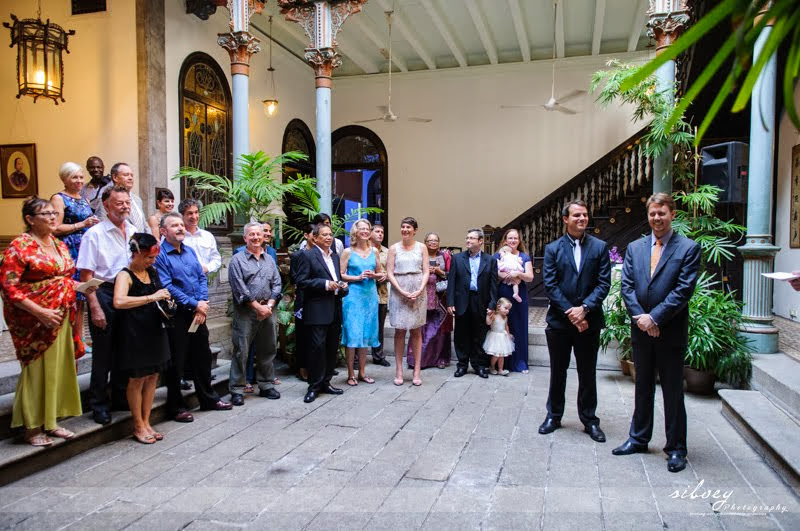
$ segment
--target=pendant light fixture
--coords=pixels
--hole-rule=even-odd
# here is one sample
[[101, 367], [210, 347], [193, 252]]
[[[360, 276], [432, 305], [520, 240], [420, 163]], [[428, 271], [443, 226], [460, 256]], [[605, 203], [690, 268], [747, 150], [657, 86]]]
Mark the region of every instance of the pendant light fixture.
[[271, 99], [267, 99], [262, 101], [264, 107], [264, 111], [267, 116], [271, 117], [278, 113], [278, 101], [276, 98], [276, 94], [274, 74], [275, 70], [272, 65], [272, 54], [273, 38], [272, 23], [273, 17], [270, 15], [268, 19], [269, 23], [269, 66], [268, 71], [272, 90], [271, 93]]
[[18, 98], [24, 95], [32, 96], [35, 102], [39, 97], [51, 98], [57, 105], [59, 100], [63, 102], [63, 70], [62, 55], [65, 50], [68, 54], [68, 37], [75, 34], [74, 30], [67, 31], [48, 20], [42, 23], [41, 14], [41, 0], [38, 3], [37, 19], [19, 19], [11, 13], [12, 23], [4, 22], [3, 26], [11, 30], [11, 47], [17, 46], [17, 66]]

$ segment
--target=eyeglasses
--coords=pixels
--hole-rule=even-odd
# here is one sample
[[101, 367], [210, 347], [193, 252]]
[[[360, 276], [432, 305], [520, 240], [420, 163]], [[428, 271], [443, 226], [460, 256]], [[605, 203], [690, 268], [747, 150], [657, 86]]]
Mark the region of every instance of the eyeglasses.
[[438, 245], [439, 241], [437, 240], [426, 240], [425, 243], [437, 243]]
[[39, 216], [51, 217], [55, 217], [59, 214], [58, 213], [54, 211], [44, 211], [33, 214]]

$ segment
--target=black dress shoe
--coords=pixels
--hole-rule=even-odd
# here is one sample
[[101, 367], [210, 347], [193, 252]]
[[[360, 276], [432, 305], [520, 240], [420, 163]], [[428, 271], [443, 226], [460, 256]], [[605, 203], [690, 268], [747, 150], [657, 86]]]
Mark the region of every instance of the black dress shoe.
[[390, 367], [392, 365], [384, 358], [373, 358], [373, 362], [374, 364], [386, 367]]
[[668, 463], [668, 471], [675, 473], [685, 469], [686, 465], [686, 457], [677, 451], [669, 452]]
[[259, 396], [262, 397], [275, 400], [280, 398], [280, 394], [274, 387], [269, 389], [263, 389], [259, 391]]
[[612, 454], [617, 456], [624, 455], [630, 455], [636, 453], [646, 453], [648, 449], [646, 445], [637, 444], [629, 439], [624, 443], [618, 447], [612, 450]]
[[544, 422], [540, 425], [538, 429], [538, 433], [544, 435], [549, 434], [562, 427], [560, 420], [551, 417], [547, 417]]
[[466, 373], [466, 369], [461, 368], [457, 368], [454, 374], [454, 377], [458, 378], [464, 376]]
[[105, 410], [94, 410], [93, 413], [93, 421], [99, 424], [104, 425], [110, 424], [112, 420], [111, 416], [109, 412]]
[[488, 379], [488, 373], [487, 369], [483, 368], [479, 368], [476, 372], [477, 372], [478, 377], [486, 379]]
[[328, 384], [327, 386], [321, 387], [318, 392], [318, 393], [322, 393], [335, 395], [339, 395], [343, 394], [343, 390], [338, 388], [333, 387], [332, 385]]
[[219, 411], [230, 410], [234, 407], [231, 403], [220, 400], [214, 404], [210, 407], [202, 407], [201, 410], [210, 410]]
[[234, 406], [240, 406], [244, 405], [244, 398], [242, 394], [236, 393], [231, 393], [231, 399], [230, 403]]
[[183, 390], [188, 390], [192, 389], [192, 384], [183, 378], [180, 382], [180, 388]]
[[311, 403], [316, 400], [317, 396], [318, 396], [317, 392], [313, 390], [309, 390], [306, 394], [304, 398], [304, 402], [307, 403]]
[[606, 437], [603, 431], [596, 425], [589, 425], [584, 427], [584, 432], [589, 434], [590, 438], [597, 442], [602, 443], [606, 443]]
[[173, 420], [177, 422], [186, 423], [193, 422], [194, 419], [192, 414], [188, 411], [183, 410], [185, 411], [181, 411], [174, 415]]

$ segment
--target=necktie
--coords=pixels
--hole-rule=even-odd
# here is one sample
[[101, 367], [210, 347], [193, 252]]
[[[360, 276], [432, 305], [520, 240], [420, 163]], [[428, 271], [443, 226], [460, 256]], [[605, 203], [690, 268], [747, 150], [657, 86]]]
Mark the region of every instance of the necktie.
[[651, 252], [650, 269], [651, 278], [654, 273], [660, 259], [662, 252], [662, 243], [661, 239], [656, 239], [655, 244]]
[[579, 239], [574, 241], [575, 244], [573, 251], [574, 261], [575, 259], [576, 270], [580, 271], [581, 253], [581, 248]]

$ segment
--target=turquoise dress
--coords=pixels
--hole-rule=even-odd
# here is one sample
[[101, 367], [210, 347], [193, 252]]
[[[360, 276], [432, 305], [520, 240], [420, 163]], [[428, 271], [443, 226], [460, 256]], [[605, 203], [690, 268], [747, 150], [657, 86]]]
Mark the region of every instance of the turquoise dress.
[[[378, 337], [378, 297], [375, 279], [366, 279], [349, 283], [349, 292], [343, 299], [342, 307], [343, 317], [342, 345], [353, 348], [379, 347], [380, 343]], [[375, 249], [371, 249], [369, 254], [365, 259], [352, 250], [349, 258], [346, 274], [352, 276], [358, 276], [367, 270], [375, 271], [376, 265]]]

